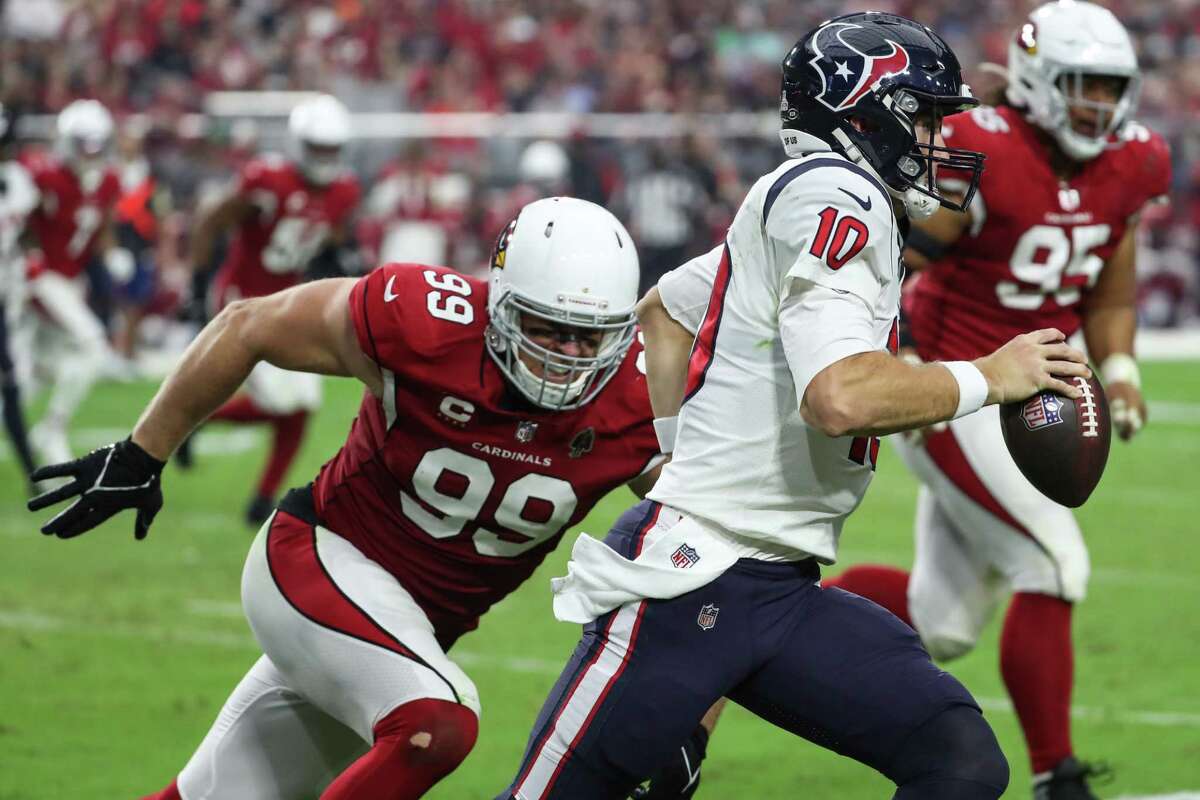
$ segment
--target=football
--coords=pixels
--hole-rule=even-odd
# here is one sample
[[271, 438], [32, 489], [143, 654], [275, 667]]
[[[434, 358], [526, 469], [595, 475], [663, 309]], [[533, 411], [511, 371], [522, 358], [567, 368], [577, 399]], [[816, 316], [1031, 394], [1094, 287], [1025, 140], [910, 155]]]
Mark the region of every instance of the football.
[[1083, 392], [1082, 397], [1075, 401], [1051, 391], [1043, 391], [1023, 401], [1003, 404], [1000, 410], [1002, 433], [1010, 454], [1025, 477], [1048, 498], [1068, 507], [1079, 507], [1087, 500], [1103, 474], [1110, 446], [1111, 428], [1108, 404], [1101, 385], [1094, 376], [1088, 379], [1078, 377], [1071, 379]]

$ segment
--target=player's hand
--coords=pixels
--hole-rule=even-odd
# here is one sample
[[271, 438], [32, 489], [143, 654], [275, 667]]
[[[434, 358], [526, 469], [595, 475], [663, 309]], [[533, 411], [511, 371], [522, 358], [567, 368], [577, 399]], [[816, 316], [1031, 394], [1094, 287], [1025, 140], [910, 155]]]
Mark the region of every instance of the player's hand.
[[1122, 381], [1111, 383], [1106, 387], [1113, 425], [1120, 439], [1126, 442], [1137, 434], [1147, 421], [1147, 407], [1141, 391], [1131, 383]]
[[673, 752], [671, 759], [654, 774], [646, 785], [640, 786], [631, 795], [632, 800], [667, 800], [677, 798], [691, 798], [695, 793], [700, 783], [701, 763], [705, 756], [709, 734], [703, 725], [698, 725], [687, 741]]
[[1077, 376], [1086, 378], [1091, 376], [1084, 353], [1066, 343], [1064, 334], [1057, 329], [1049, 328], [1018, 335], [994, 352], [973, 362], [980, 369], [988, 383], [987, 404], [1012, 402], [1025, 399], [1044, 389], [1048, 389], [1072, 399], [1079, 399], [1081, 392], [1069, 379]]
[[64, 477], [73, 478], [66, 485], [32, 498], [27, 505], [29, 511], [37, 511], [71, 498], [76, 498], [74, 502], [41, 527], [42, 533], [70, 539], [94, 528], [122, 510], [135, 508], [137, 512], [134, 528], [135, 539], [144, 539], [151, 524], [163, 503], [160, 475], [164, 464], [128, 439], [97, 449], [76, 460], [38, 468], [30, 477], [35, 481]]

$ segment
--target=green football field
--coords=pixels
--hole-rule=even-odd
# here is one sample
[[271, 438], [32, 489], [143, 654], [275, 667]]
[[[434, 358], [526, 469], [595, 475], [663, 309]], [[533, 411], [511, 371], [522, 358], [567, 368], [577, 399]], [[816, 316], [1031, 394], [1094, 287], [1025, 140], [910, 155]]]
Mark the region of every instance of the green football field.
[[[263, 457], [264, 431], [211, 428], [199, 438], [199, 467], [186, 475], [170, 466], [164, 478], [167, 502], [146, 542], [133, 542], [130, 516], [68, 543], [40, 536], [35, 518], [24, 511], [21, 483], [6, 450], [0, 457], [0, 721], [0, 800], [121, 800], [159, 789], [179, 770], [258, 651], [238, 608], [241, 563], [252, 536], [240, 516]], [[1200, 502], [1200, 364], [1157, 365], [1144, 369], [1153, 404], [1151, 425], [1133, 446], [1115, 442], [1106, 477], [1080, 515], [1092, 552], [1091, 595], [1076, 616], [1075, 744], [1081, 757], [1107, 760], [1116, 770], [1116, 781], [1099, 789], [1104, 798], [1200, 793], [1200, 533], [1195, 506]], [[479, 743], [465, 764], [429, 796], [449, 800], [490, 799], [510, 781], [539, 705], [577, 639], [577, 628], [553, 621], [547, 580], [562, 572], [569, 546], [562, 546], [524, 588], [494, 609], [452, 652], [479, 686], [484, 705]], [[889, 783], [868, 769], [772, 728], [739, 708], [728, 709], [712, 741], [698, 798], [881, 798], [889, 796]], [[910, 563], [914, 483], [885, 445], [876, 480], [863, 507], [849, 520], [843, 539], [842, 562]], [[1029, 797], [1029, 774], [1023, 743], [998, 675], [995, 622], [974, 654], [948, 666], [979, 698], [1014, 768], [1009, 797]], [[77, 450], [125, 435], [153, 388], [149, 383], [99, 387], [77, 423], [73, 442]], [[294, 483], [306, 482], [341, 441], [360, 395], [353, 383], [329, 381], [326, 404], [292, 474]], [[581, 528], [599, 536], [632, 499], [621, 490], [599, 506]]]

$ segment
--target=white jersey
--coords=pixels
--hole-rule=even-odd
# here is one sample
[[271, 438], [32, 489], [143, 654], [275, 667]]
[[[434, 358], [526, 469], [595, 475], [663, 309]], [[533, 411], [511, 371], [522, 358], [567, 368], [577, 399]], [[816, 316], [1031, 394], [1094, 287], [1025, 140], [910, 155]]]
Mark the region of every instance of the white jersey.
[[665, 308], [685, 326], [699, 329], [690, 362], [673, 457], [648, 497], [699, 521], [731, 544], [740, 556], [789, 561], [810, 555], [832, 564], [843, 521], [860, 502], [872, 477], [878, 441], [853, 437], [831, 438], [804, 424], [798, 409], [808, 382], [825, 367], [853, 354], [895, 348], [902, 272], [900, 236], [890, 197], [876, 176], [839, 155], [827, 151], [787, 161], [752, 187], [734, 220], [723, 245], [665, 276], [658, 286]]
[[15, 291], [22, 276], [24, 260], [17, 241], [25, 227], [26, 218], [38, 205], [38, 191], [26, 169], [15, 161], [0, 162], [0, 297], [7, 297]]

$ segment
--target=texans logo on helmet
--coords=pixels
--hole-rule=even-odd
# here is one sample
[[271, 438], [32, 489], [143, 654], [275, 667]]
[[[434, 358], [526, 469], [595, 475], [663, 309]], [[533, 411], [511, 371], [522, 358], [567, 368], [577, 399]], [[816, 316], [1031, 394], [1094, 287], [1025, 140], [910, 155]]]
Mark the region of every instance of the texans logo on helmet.
[[865, 95], [876, 88], [883, 78], [905, 72], [910, 64], [909, 54], [904, 48], [888, 40], [892, 52], [882, 56], [867, 55], [845, 41], [841, 34], [861, 26], [848, 23], [835, 23], [824, 26], [817, 34], [812, 46], [817, 54], [809, 63], [822, 77], [824, 89], [816, 99], [834, 111], [841, 111], [852, 107]]

